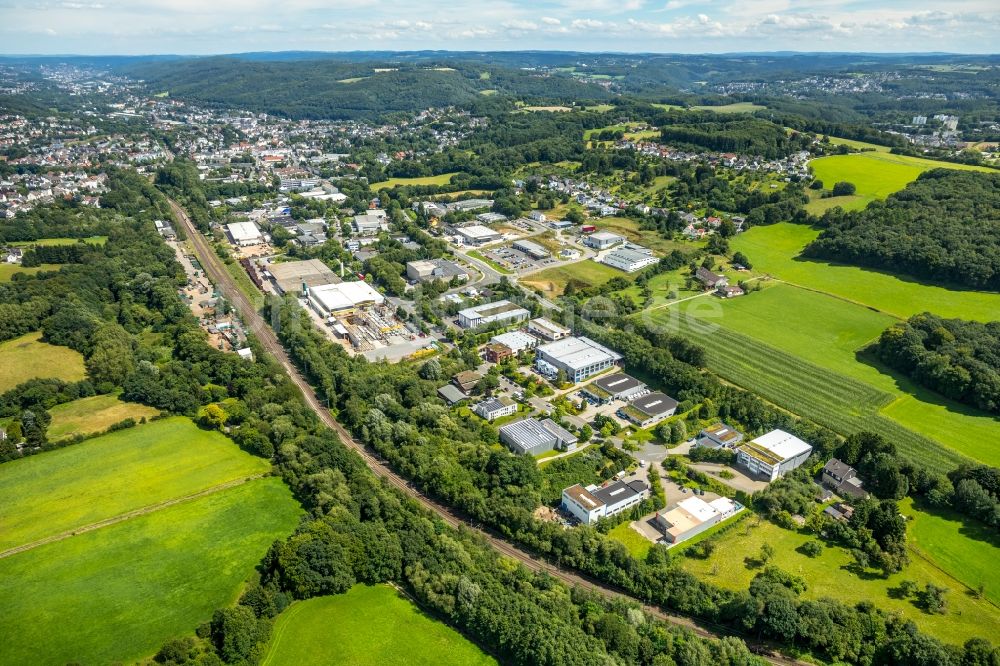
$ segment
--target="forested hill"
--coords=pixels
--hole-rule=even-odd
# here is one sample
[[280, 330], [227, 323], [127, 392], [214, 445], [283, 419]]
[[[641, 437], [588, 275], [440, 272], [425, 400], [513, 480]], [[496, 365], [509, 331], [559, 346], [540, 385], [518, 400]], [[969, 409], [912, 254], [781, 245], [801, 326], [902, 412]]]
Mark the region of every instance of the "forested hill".
[[846, 212], [838, 208], [826, 212], [819, 223], [827, 229], [803, 252], [807, 256], [896, 271], [940, 282], [978, 289], [1000, 290], [1000, 173], [984, 173], [937, 169], [925, 173], [916, 181], [883, 202], [874, 202], [862, 211]]
[[168, 92], [171, 96], [217, 107], [238, 108], [292, 118], [345, 120], [382, 118], [394, 112], [411, 112], [440, 106], [486, 104], [508, 97], [555, 101], [605, 100], [612, 95], [599, 85], [584, 83], [565, 76], [543, 76], [536, 73], [488, 65], [448, 61], [446, 65], [319, 60], [267, 62], [223, 57], [140, 64], [125, 69], [130, 75], [147, 80], [153, 92]]

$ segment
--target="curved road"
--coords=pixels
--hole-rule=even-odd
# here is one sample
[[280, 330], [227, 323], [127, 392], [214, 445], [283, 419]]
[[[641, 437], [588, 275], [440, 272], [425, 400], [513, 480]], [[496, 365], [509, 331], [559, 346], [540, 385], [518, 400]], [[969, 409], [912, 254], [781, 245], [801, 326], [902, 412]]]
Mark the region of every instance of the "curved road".
[[[323, 423], [336, 432], [343, 443], [359, 454], [373, 472], [435, 514], [453, 528], [464, 527], [478, 534], [497, 551], [521, 563], [530, 570], [544, 572], [567, 584], [596, 592], [608, 598], [638, 601], [621, 591], [535, 557], [471, 523], [448, 508], [425, 496], [354, 439], [344, 427], [338, 423], [316, 397], [314, 389], [299, 372], [282, 345], [249, 298], [239, 290], [234, 279], [203, 234], [197, 230], [184, 210], [174, 201], [168, 198], [176, 219], [180, 221], [193, 248], [205, 272], [218, 289], [238, 311], [246, 324], [265, 350], [278, 360], [294, 383], [298, 386], [307, 404], [319, 417]], [[688, 629], [701, 637], [717, 639], [727, 635], [737, 635], [721, 627], [711, 630], [689, 618], [669, 613], [657, 607], [643, 604], [645, 612], [656, 618]], [[783, 666], [797, 666], [806, 663], [772, 654], [770, 647], [748, 642], [748, 646], [771, 663]]]

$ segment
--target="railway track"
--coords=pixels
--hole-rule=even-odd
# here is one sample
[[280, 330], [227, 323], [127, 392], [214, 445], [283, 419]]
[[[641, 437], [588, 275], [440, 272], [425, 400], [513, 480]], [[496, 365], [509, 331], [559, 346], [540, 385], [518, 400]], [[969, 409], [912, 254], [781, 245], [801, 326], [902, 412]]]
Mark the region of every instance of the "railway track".
[[[203, 234], [198, 231], [182, 207], [172, 199], [167, 198], [175, 217], [181, 224], [205, 272], [219, 291], [239, 312], [245, 324], [255, 336], [263, 348], [281, 364], [287, 374], [300, 390], [306, 402], [324, 424], [336, 432], [343, 443], [360, 455], [368, 467], [377, 475], [436, 515], [447, 524], [455, 528], [463, 527], [477, 534], [498, 552], [517, 561], [532, 571], [543, 572], [571, 586], [576, 586], [600, 594], [609, 599], [626, 599], [634, 602], [639, 601], [621, 590], [560, 567], [522, 550], [423, 494], [405, 479], [396, 473], [360, 443], [336, 420], [316, 396], [313, 388], [305, 379], [291, 360], [273, 330], [259, 313], [258, 308], [237, 286], [235, 281]], [[687, 617], [669, 613], [657, 607], [643, 603], [643, 610], [651, 616], [674, 625], [683, 627], [704, 638], [717, 639], [727, 636], [743, 637], [722, 627], [714, 627]], [[786, 658], [775, 653], [770, 646], [748, 641], [748, 646], [757, 654], [771, 663], [780, 666], [806, 666], [807, 662]]]

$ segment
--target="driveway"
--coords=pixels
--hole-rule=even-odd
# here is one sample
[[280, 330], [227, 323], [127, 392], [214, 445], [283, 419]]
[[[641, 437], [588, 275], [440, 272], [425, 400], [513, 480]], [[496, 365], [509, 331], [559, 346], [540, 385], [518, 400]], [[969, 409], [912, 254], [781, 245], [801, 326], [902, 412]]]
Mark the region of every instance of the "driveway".
[[[748, 493], [753, 493], [765, 489], [769, 484], [765, 481], [756, 479], [749, 476], [738, 468], [723, 465], [715, 463], [691, 463], [690, 466], [695, 469], [704, 472], [722, 483], [738, 490]], [[727, 470], [735, 476], [731, 479], [723, 479], [718, 474], [723, 470]]]

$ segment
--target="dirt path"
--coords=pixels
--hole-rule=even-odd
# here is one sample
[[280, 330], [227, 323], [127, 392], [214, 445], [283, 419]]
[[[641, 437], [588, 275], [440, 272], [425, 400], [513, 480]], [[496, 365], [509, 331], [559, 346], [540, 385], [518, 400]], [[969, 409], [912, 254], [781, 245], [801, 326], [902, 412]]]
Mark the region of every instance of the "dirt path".
[[53, 535], [0, 552], [0, 560], [47, 544], [53, 543], [88, 532], [113, 525], [174, 506], [201, 498], [263, 477], [264, 473], [252, 476], [233, 480], [204, 489], [198, 492], [164, 501], [143, 507], [62, 533]]

